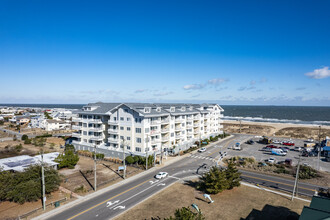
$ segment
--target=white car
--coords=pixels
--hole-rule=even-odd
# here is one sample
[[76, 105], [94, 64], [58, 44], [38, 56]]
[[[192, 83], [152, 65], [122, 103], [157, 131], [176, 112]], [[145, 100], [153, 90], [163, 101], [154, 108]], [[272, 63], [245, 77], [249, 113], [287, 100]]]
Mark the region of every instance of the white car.
[[273, 143], [274, 144], [280, 144], [282, 143], [278, 140], [274, 140]]
[[270, 158], [266, 161], [269, 163], [275, 164], [273, 163], [275, 163], [275, 159], [274, 158]]
[[166, 172], [160, 172], [154, 177], [157, 179], [162, 179], [168, 176], [168, 173]]
[[207, 150], [205, 149], [207, 148], [203, 147], [199, 149], [198, 152], [205, 152]]

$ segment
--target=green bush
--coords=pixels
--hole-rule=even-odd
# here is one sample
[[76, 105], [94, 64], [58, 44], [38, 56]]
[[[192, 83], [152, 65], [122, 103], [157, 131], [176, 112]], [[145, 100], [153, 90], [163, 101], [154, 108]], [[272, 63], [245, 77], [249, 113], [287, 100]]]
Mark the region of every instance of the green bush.
[[128, 164], [133, 164], [135, 161], [133, 157], [131, 156], [127, 156], [125, 159], [125, 160], [127, 163]]
[[25, 141], [24, 139], [24, 144], [31, 144], [31, 139], [26, 139]]
[[65, 151], [69, 151], [70, 150], [74, 152], [75, 152], [75, 149], [73, 145], [72, 144], [69, 144], [65, 145]]
[[23, 148], [22, 144], [18, 144], [20, 145], [17, 145], [14, 147], [17, 152], [20, 152]]
[[299, 174], [299, 178], [302, 179], [309, 179], [314, 178], [319, 176], [316, 170], [308, 166], [303, 165], [301, 166], [300, 167]]
[[177, 209], [175, 212], [174, 217], [171, 216], [170, 218], [164, 218], [164, 220], [205, 220], [205, 218], [200, 209], [198, 213], [193, 213], [195, 212], [191, 211], [189, 207], [182, 207], [181, 209]]
[[22, 134], [21, 140], [25, 141], [26, 140], [30, 138], [25, 134], [23, 136]]
[[67, 168], [72, 169], [73, 169], [79, 160], [79, 156], [75, 154], [74, 153], [73, 151], [69, 150], [70, 151], [65, 151], [65, 153], [59, 155], [54, 161], [60, 164], [58, 166], [59, 169], [67, 167]]

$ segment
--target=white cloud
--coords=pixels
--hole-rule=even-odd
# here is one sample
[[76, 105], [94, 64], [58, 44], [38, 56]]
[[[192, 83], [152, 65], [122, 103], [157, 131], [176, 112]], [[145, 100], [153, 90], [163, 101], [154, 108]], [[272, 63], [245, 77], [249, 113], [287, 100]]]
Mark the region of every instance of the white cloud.
[[134, 93], [142, 93], [147, 91], [147, 89], [139, 89], [134, 91], [136, 92]]
[[325, 78], [330, 77], [330, 72], [329, 67], [323, 67], [325, 68], [317, 69], [316, 69], [312, 72], [306, 73], [305, 75], [311, 78], [316, 79], [321, 79]]
[[192, 84], [190, 85], [185, 85], [183, 88], [186, 90], [197, 90], [201, 89], [205, 87], [205, 85], [201, 84]]
[[252, 80], [251, 82], [250, 80], [250, 85], [255, 85], [256, 83], [256, 81]]
[[171, 94], [173, 94], [173, 92], [156, 92], [155, 91], [154, 96], [165, 96]]
[[214, 79], [208, 80], [208, 84], [214, 85], [218, 85], [227, 81], [226, 79], [220, 78], [216, 78]]

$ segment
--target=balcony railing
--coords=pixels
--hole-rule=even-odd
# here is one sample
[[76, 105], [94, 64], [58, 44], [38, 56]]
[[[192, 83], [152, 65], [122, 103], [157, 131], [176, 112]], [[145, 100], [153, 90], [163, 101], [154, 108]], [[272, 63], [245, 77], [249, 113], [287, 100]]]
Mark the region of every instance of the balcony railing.
[[152, 130], [150, 131], [150, 135], [155, 135], [160, 133], [160, 130], [156, 129], [158, 130]]
[[162, 141], [168, 141], [169, 140], [169, 136], [162, 136], [161, 140], [162, 138]]
[[185, 121], [185, 119], [180, 118], [176, 118], [175, 121], [175, 123], [181, 123]]
[[119, 123], [119, 121], [115, 120], [117, 121], [109, 120], [108, 123], [110, 125], [118, 125]]
[[198, 127], [199, 125], [199, 123], [195, 123], [194, 122], [193, 127]]
[[73, 134], [72, 132], [72, 137], [75, 137], [80, 138], [82, 134], [80, 133], [78, 133], [74, 132]]
[[188, 116], [186, 120], [188, 121], [192, 121], [193, 119], [193, 117], [189, 117], [188, 119]]
[[175, 131], [179, 131], [183, 128], [180, 126], [176, 126], [175, 129]]
[[161, 142], [161, 140], [159, 139], [151, 139], [151, 144], [156, 144]]
[[80, 130], [81, 128], [81, 126], [76, 125], [72, 125], [72, 129], [75, 130]]
[[82, 119], [80, 118], [74, 118], [73, 117], [72, 122], [81, 122]]
[[161, 120], [162, 125], [163, 124], [165, 124], [169, 123], [169, 119], [165, 119]]
[[104, 139], [104, 138], [103, 134], [102, 136], [93, 136], [89, 139], [92, 140], [99, 141]]
[[108, 138], [108, 142], [110, 143], [114, 143], [118, 144], [120, 139], [118, 138]]
[[98, 132], [102, 132], [103, 130], [103, 128], [101, 127], [89, 127], [88, 129], [89, 131]]
[[200, 116], [194, 116], [193, 119], [196, 120], [200, 120]]
[[162, 122], [159, 120], [152, 120], [150, 124], [153, 125], [158, 125]]
[[169, 128], [163, 128], [165, 129], [161, 129], [162, 134], [163, 133], [165, 133], [169, 132]]
[[102, 122], [102, 120], [100, 119], [93, 119], [83, 118], [83, 120], [82, 118], [80, 122], [87, 123], [101, 124]]
[[117, 134], [119, 131], [119, 129], [108, 129], [108, 133], [111, 134]]

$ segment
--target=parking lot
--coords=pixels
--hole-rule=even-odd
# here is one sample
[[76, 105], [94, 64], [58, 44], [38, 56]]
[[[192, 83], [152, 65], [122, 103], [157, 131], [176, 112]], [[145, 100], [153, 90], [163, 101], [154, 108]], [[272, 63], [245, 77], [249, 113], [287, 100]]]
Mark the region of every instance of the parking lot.
[[[257, 143], [260, 137], [241, 135], [240, 137], [234, 140], [228, 145], [226, 150], [224, 149], [227, 153], [227, 157], [237, 156], [244, 157], [254, 157], [258, 161], [264, 161], [270, 158], [275, 158], [276, 162], [284, 161], [286, 159], [292, 159], [293, 165], [297, 165], [299, 157], [299, 152], [297, 151], [289, 150], [286, 156], [282, 156], [272, 155], [271, 152], [262, 151], [261, 149], [268, 145]], [[301, 164], [305, 164], [317, 169], [317, 161], [318, 161], [317, 157], [301, 157]], [[320, 167], [321, 171], [325, 171], [330, 172], [330, 162], [324, 161], [324, 157], [320, 157]], [[298, 146], [299, 147], [303, 147], [306, 140], [294, 139], [290, 140], [295, 143], [295, 146], [285, 146], [291, 149], [293, 149]], [[242, 150], [235, 150], [231, 149], [237, 142], [241, 144]], [[284, 141], [288, 141], [291, 139], [276, 137], [272, 137], [273, 140], [277, 140], [281, 142]], [[246, 144], [246, 141], [252, 139], [254, 142], [254, 144]], [[277, 146], [281, 147], [284, 145], [278, 144], [271, 144]]]

